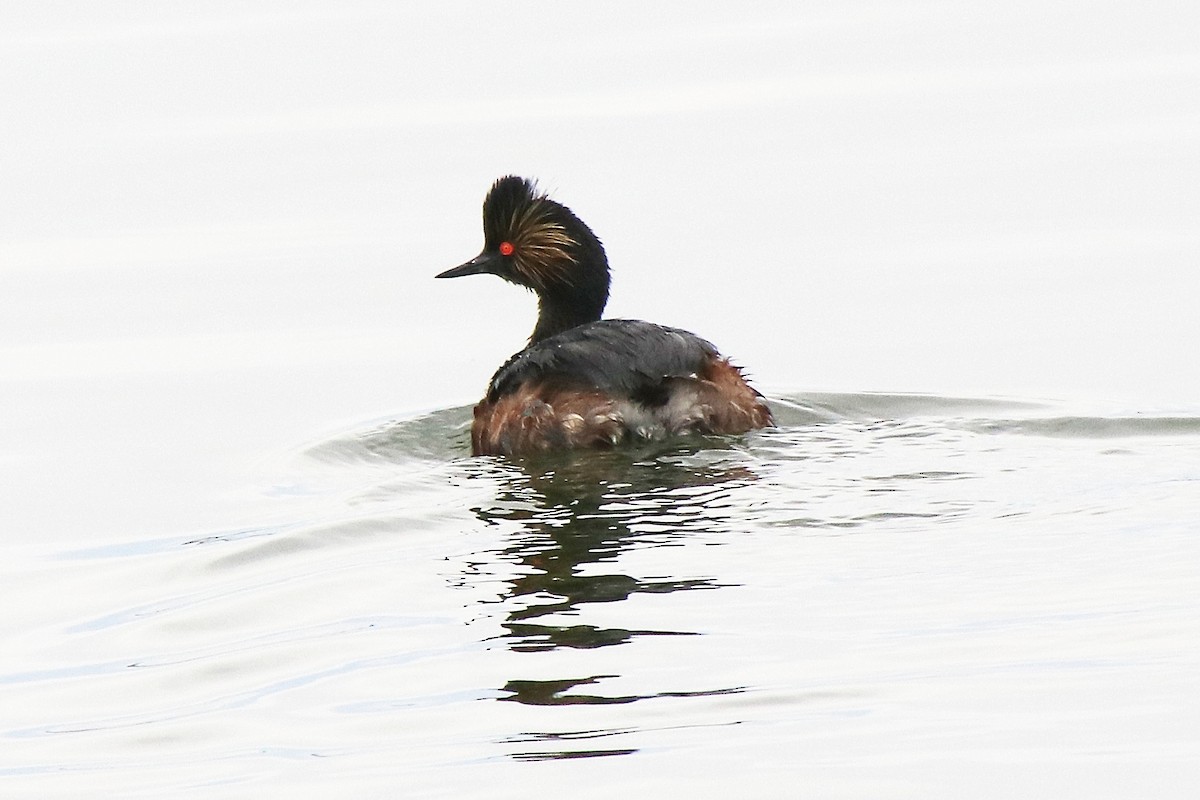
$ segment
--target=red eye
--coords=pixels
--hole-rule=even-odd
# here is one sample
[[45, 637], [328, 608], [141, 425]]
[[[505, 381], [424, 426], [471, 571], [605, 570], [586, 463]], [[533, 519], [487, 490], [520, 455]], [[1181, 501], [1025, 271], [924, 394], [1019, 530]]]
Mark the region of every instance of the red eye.
[[504, 241], [499, 246], [499, 251], [502, 255], [507, 256], [511, 256], [513, 253], [515, 248], [510, 242]]

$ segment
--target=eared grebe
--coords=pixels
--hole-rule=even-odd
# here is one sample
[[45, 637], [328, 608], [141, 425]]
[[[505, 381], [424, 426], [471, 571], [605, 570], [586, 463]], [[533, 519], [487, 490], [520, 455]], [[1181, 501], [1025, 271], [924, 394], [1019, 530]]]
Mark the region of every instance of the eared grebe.
[[746, 383], [740, 370], [720, 355], [711, 343], [685, 331], [641, 321], [600, 319], [609, 294], [609, 269], [601, 241], [567, 207], [548, 198], [530, 181], [512, 175], [495, 181], [483, 203], [484, 248], [476, 258], [436, 276], [442, 278], [489, 273], [534, 291], [539, 297], [539, 317], [527, 346], [512, 357], [493, 375], [483, 400], [473, 408], [472, 453], [513, 455], [576, 447], [613, 446], [627, 441], [652, 440], [682, 433], [736, 434], [770, 425], [774, 421], [763, 397]]

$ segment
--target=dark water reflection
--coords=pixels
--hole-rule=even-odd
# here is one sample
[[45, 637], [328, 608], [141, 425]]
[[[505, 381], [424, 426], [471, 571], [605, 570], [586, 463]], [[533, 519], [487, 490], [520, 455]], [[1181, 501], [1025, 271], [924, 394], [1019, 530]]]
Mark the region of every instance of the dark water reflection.
[[[472, 509], [483, 522], [513, 530], [506, 544], [492, 554], [499, 560], [520, 566], [521, 576], [509, 580], [500, 602], [508, 608], [500, 624], [504, 631], [496, 639], [514, 652], [531, 653], [561, 648], [590, 649], [626, 644], [641, 636], [698, 636], [696, 631], [649, 629], [643, 626], [613, 627], [561, 623], [561, 616], [578, 614], [592, 604], [621, 602], [639, 594], [661, 594], [697, 590], [716, 590], [725, 585], [715, 576], [646, 577], [627, 574], [612, 566], [622, 554], [637, 547], [670, 546], [695, 534], [727, 529], [734, 524], [726, 498], [732, 490], [757, 480], [755, 473], [739, 461], [745, 456], [720, 440], [704, 441], [718, 449], [699, 450], [696, 444], [648, 450], [565, 454], [521, 461], [477, 460], [471, 463], [500, 484], [494, 502]], [[616, 675], [588, 675], [549, 680], [511, 679], [503, 686], [504, 700], [539, 706], [620, 704], [655, 697], [702, 696], [735, 692], [738, 688], [720, 687], [700, 691], [605, 695], [590, 688]]]
[[[494, 723], [478, 735], [515, 761], [612, 757], [661, 747], [680, 732], [770, 719], [772, 727], [792, 718], [789, 704], [815, 697], [829, 720], [857, 719], [869, 705], [857, 686], [912, 688], [887, 665], [909, 657], [907, 674], [923, 674], [968, 631], [1016, 630], [1012, 598], [1025, 598], [1027, 651], [1039, 658], [1046, 637], [1043, 601], [1064, 584], [1061, 565], [1094, 565], [1101, 581], [1110, 557], [1077, 558], [1082, 542], [1127, 557], [1127, 530], [1156, 526], [1167, 535], [1180, 526], [1181, 493], [1194, 485], [1194, 470], [1179, 469], [1200, 428], [1196, 418], [1134, 414], [1099, 416], [1036, 402], [915, 395], [805, 394], [775, 400], [776, 428], [735, 439], [693, 439], [640, 450], [570, 453], [525, 460], [468, 457], [469, 408], [445, 409], [414, 420], [387, 421], [315, 444], [307, 452], [346, 482], [356, 530], [368, 519], [383, 519], [373, 530], [431, 532], [435, 571], [468, 596], [463, 648], [488, 651], [462, 678], [477, 716]], [[986, 675], [1007, 667], [986, 655], [963, 673]], [[1069, 616], [1078, 612], [1073, 595], [1049, 604]], [[450, 557], [437, 534], [455, 533]], [[965, 697], [977, 688], [968, 678], [955, 686]]]

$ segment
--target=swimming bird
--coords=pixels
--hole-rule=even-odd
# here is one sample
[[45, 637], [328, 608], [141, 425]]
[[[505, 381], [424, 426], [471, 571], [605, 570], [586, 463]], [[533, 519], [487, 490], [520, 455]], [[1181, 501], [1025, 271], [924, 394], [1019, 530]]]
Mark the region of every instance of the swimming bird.
[[533, 180], [508, 175], [495, 181], [483, 202], [484, 247], [477, 257], [435, 276], [439, 279], [489, 273], [535, 292], [539, 303], [538, 320], [527, 345], [495, 371], [483, 399], [475, 406], [471, 437], [473, 454], [517, 456], [560, 449], [612, 446], [685, 434], [738, 434], [774, 424], [765, 399], [747, 383], [741, 372], [709, 342], [689, 332], [644, 321], [600, 318], [609, 296], [610, 274], [606, 253], [598, 237], [570, 209], [540, 191]]

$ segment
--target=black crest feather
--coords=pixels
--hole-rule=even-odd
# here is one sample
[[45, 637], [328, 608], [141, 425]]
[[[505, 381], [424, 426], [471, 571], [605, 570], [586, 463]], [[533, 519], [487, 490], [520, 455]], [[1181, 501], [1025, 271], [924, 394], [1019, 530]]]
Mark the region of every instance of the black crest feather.
[[538, 294], [541, 308], [538, 324], [531, 339], [535, 342], [575, 326], [599, 319], [607, 302], [610, 282], [608, 263], [601, 241], [568, 207], [551, 199], [539, 190], [534, 181], [512, 175], [499, 178], [490, 189], [483, 203], [484, 252], [499, 252], [504, 243], [511, 245], [511, 252], [504, 254], [503, 266], [495, 272], [505, 279], [531, 289]]

